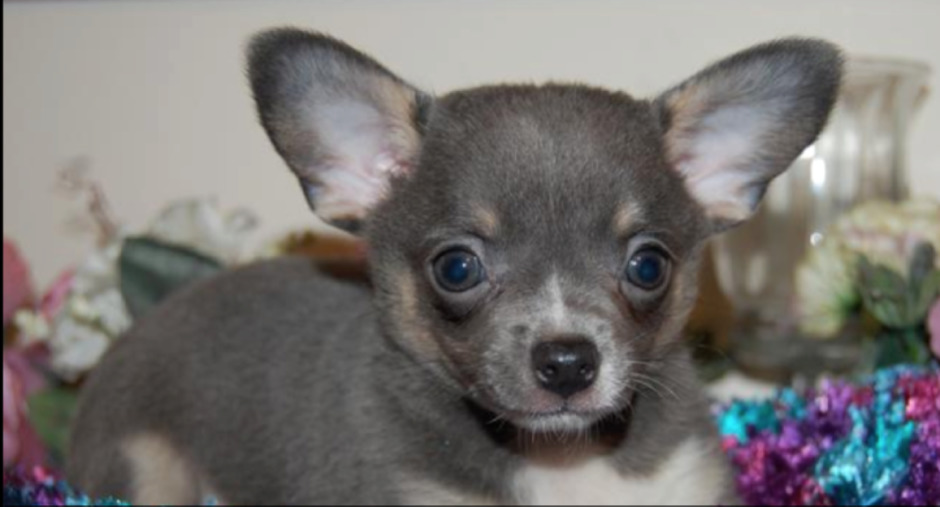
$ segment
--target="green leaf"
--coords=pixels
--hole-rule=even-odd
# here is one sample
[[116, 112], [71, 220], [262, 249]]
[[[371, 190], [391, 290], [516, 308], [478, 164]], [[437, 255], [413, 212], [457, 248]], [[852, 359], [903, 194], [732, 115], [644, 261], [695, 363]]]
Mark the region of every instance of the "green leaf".
[[928, 350], [926, 333], [922, 327], [898, 331], [890, 330], [883, 333], [877, 338], [877, 355], [875, 363], [876, 368], [884, 368], [901, 364], [927, 364], [931, 356], [930, 351]]
[[120, 283], [121, 291], [129, 311], [134, 318], [138, 318], [173, 292], [197, 280], [213, 275], [223, 269], [221, 262], [190, 249], [166, 243], [147, 237], [142, 236], [125, 239], [119, 259]]
[[920, 241], [914, 248], [909, 264], [909, 268], [908, 275], [910, 280], [914, 282], [927, 276], [933, 271], [935, 271], [935, 251], [931, 243], [924, 241]]
[[907, 281], [902, 275], [885, 266], [873, 264], [864, 256], [860, 256], [858, 263], [859, 282], [858, 286], [864, 306], [879, 322], [886, 326], [894, 328], [903, 328], [914, 324], [910, 316], [911, 308], [909, 297], [910, 292]]
[[865, 309], [873, 315], [882, 325], [896, 329], [916, 327], [922, 324], [932, 303], [940, 294], [940, 274], [935, 266], [935, 251], [930, 243], [922, 242], [915, 247], [908, 265], [906, 277], [883, 265], [871, 263], [864, 255], [859, 256], [858, 264], [859, 288]]
[[38, 392], [27, 399], [28, 413], [29, 420], [37, 434], [49, 451], [54, 461], [59, 462], [64, 458], [67, 447], [69, 429], [77, 400], [77, 393], [74, 389], [60, 388], [52, 388]]
[[936, 254], [932, 245], [927, 242], [921, 242], [915, 248], [909, 267], [910, 293], [911, 304], [914, 308], [915, 317], [922, 321], [925, 320], [931, 306], [940, 295], [940, 272], [936, 268], [935, 258]]

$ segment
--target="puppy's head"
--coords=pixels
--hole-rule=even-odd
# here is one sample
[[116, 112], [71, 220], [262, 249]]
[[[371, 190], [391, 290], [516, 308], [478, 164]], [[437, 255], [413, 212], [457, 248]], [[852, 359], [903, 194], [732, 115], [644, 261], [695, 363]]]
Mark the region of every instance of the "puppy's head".
[[417, 360], [481, 406], [529, 429], [579, 430], [626, 406], [634, 389], [669, 374], [657, 369], [676, 348], [677, 337], [694, 300], [698, 256], [706, 238], [751, 216], [767, 185], [819, 134], [836, 96], [842, 64], [838, 50], [822, 41], [791, 39], [756, 46], [709, 67], [653, 100], [638, 100], [621, 93], [568, 85], [482, 87], [433, 97], [414, 88], [365, 55], [327, 36], [283, 28], [258, 35], [249, 48], [249, 72], [263, 127], [300, 182], [311, 208], [327, 221], [363, 234], [370, 247], [371, 268], [383, 321], [391, 337]]

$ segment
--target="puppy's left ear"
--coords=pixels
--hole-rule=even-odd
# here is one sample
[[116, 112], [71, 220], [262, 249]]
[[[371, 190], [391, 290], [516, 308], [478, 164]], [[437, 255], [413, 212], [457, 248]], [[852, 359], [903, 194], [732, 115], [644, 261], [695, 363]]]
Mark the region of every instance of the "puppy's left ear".
[[717, 231], [736, 225], [752, 215], [771, 180], [785, 170], [802, 151], [815, 140], [825, 123], [836, 99], [842, 72], [842, 58], [839, 50], [830, 43], [809, 39], [783, 39], [754, 47], [719, 61], [657, 98], [653, 106], [663, 125], [667, 160], [684, 179], [688, 191], [701, 204]]

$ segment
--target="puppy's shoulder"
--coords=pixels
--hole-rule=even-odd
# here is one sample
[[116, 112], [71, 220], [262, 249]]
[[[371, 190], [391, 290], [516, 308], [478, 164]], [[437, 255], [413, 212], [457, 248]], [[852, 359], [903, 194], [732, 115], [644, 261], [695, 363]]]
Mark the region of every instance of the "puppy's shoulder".
[[196, 282], [174, 294], [166, 302], [165, 307], [198, 308], [203, 310], [232, 312], [233, 307], [241, 307], [250, 312], [261, 310], [277, 313], [280, 309], [288, 311], [302, 307], [308, 314], [321, 308], [333, 310], [368, 304], [370, 291], [367, 283], [360, 279], [331, 272], [320, 263], [305, 257], [281, 257], [273, 259], [260, 261], [227, 271], [202, 281]]

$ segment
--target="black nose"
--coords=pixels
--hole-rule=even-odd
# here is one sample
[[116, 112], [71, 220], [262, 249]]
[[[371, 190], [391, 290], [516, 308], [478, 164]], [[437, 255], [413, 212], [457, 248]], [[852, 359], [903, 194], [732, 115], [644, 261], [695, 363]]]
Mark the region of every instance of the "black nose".
[[583, 338], [574, 340], [548, 341], [540, 343], [534, 347], [532, 355], [533, 367], [538, 381], [543, 388], [566, 398], [591, 386], [595, 378], [599, 360], [599, 356], [596, 346]]

